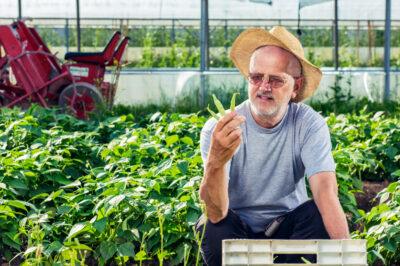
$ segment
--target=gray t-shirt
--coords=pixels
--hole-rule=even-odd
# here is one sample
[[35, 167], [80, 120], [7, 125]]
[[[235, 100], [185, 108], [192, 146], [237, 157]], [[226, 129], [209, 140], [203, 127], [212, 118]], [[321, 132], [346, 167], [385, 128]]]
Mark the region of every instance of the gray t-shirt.
[[[327, 171], [335, 172], [335, 164], [332, 156], [329, 130], [323, 117], [306, 104], [300, 103], [290, 103], [282, 120], [274, 128], [263, 128], [257, 124], [251, 114], [249, 101], [248, 100], [236, 107], [236, 112], [246, 117], [246, 122], [242, 124], [242, 142], [234, 156], [226, 165], [229, 182], [228, 190], [229, 196], [229, 208], [234, 210], [251, 228], [255, 233], [265, 231], [265, 226], [274, 218], [291, 210], [308, 200], [304, 176], [310, 177], [318, 172]], [[212, 132], [216, 124], [216, 120], [212, 118], [206, 122], [201, 132], [200, 145], [204, 166], [209, 150]]]

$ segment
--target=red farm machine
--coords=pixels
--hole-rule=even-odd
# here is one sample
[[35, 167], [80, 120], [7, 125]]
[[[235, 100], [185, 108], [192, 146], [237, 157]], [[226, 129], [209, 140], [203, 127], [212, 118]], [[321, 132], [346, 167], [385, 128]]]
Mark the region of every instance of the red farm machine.
[[[57, 106], [81, 119], [88, 119], [90, 114], [103, 108], [112, 106], [120, 72], [123, 57], [129, 41], [129, 37], [123, 37], [120, 32], [115, 32], [103, 51], [91, 53], [71, 52], [65, 54], [66, 63], [60, 64], [56, 56], [52, 54], [35, 29], [27, 26], [23, 21], [17, 21], [9, 25], [0, 25], [0, 107], [7, 107], [19, 106], [26, 108], [32, 103], [38, 103], [44, 107]], [[103, 80], [108, 66], [112, 74], [110, 83]]]

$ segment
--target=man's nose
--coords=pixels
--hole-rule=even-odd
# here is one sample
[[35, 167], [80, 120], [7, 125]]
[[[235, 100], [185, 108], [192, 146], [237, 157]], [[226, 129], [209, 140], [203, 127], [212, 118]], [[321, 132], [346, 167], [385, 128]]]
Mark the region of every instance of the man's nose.
[[271, 91], [272, 91], [272, 89], [268, 79], [265, 80], [263, 79], [259, 88], [262, 90]]

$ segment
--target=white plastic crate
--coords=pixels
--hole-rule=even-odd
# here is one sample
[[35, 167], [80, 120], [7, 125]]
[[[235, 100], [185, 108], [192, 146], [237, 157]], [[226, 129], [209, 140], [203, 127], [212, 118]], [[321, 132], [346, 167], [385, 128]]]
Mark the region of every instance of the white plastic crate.
[[[222, 247], [222, 264], [227, 266], [230, 265], [278, 265], [282, 266], [295, 265], [309, 265], [344, 266], [367, 266], [366, 240], [261, 240], [239, 239], [233, 240], [223, 240]], [[289, 264], [273, 263], [273, 258], [279, 254], [316, 254], [317, 258], [317, 263], [307, 264]]]

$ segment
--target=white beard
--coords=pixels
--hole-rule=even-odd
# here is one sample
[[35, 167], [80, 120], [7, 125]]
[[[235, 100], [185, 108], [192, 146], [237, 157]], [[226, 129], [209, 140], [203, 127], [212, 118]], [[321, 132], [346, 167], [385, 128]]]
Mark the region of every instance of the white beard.
[[266, 118], [272, 118], [279, 114], [279, 106], [275, 105], [270, 107], [266, 110], [261, 111], [260, 108], [258, 108], [256, 103], [253, 103], [250, 99], [250, 103], [252, 111], [258, 116]]

